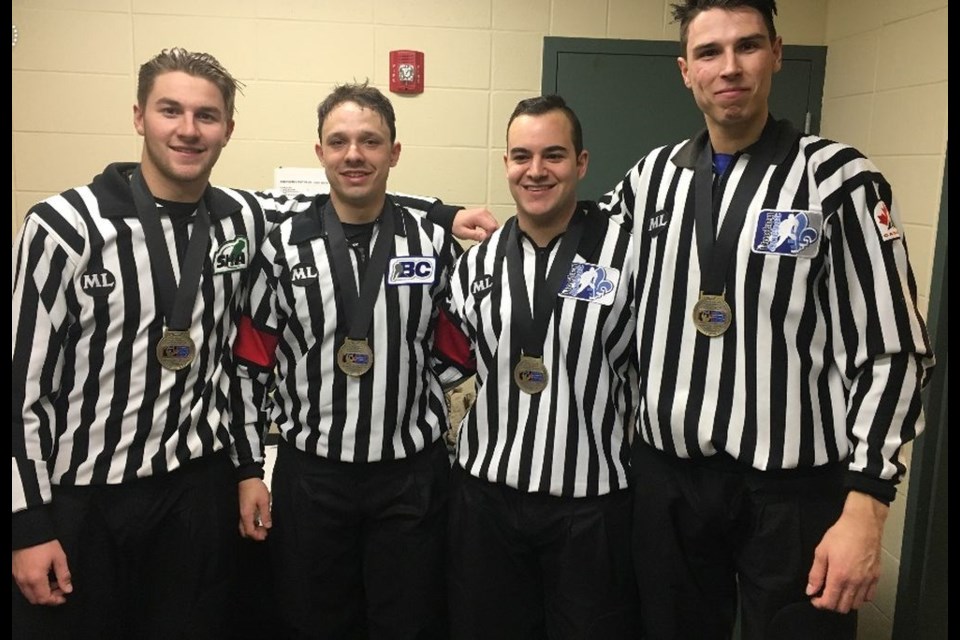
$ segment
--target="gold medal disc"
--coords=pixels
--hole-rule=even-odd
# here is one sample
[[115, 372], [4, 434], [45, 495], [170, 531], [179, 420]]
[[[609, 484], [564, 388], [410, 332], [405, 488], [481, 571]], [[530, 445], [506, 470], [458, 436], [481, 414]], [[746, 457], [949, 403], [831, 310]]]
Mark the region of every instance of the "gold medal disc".
[[692, 318], [697, 330], [708, 337], [714, 337], [722, 335], [730, 326], [732, 322], [732, 312], [731, 308], [722, 295], [701, 294], [700, 298], [693, 307]]
[[514, 380], [518, 387], [523, 391], [529, 394], [536, 394], [541, 392], [547, 387], [548, 379], [548, 374], [542, 358], [523, 355], [514, 369]]
[[339, 349], [337, 355], [337, 363], [341, 370], [346, 374], [353, 377], [360, 377], [366, 373], [371, 369], [373, 362], [373, 352], [365, 339], [361, 340], [346, 338], [343, 344]]
[[196, 357], [196, 348], [188, 330], [165, 330], [163, 335], [157, 345], [156, 350], [157, 357], [161, 365], [168, 370], [177, 371], [189, 366]]

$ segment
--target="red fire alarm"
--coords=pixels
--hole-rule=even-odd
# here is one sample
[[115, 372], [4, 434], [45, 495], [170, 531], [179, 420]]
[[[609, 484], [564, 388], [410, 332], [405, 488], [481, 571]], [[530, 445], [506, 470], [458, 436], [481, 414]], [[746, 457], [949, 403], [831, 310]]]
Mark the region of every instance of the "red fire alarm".
[[424, 91], [424, 52], [409, 50], [396, 50], [390, 52], [390, 91], [396, 93], [418, 94]]

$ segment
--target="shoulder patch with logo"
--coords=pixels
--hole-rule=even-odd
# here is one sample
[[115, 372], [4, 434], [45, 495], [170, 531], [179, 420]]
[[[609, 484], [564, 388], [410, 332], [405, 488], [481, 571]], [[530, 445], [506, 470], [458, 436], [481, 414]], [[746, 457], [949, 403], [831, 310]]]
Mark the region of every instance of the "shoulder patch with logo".
[[296, 286], [305, 287], [317, 282], [319, 275], [316, 265], [311, 263], [300, 263], [291, 268], [290, 273], [290, 283]]
[[784, 210], [764, 209], [759, 212], [755, 228], [752, 249], [754, 253], [809, 258], [817, 256], [822, 235], [823, 217], [822, 212], [795, 210]]
[[561, 297], [575, 299], [608, 306], [613, 304], [620, 277], [620, 270], [610, 267], [606, 267], [588, 263], [574, 262], [558, 295]]
[[406, 256], [392, 258], [388, 264], [387, 283], [391, 285], [402, 285], [433, 284], [436, 280], [436, 258], [431, 256]]
[[900, 238], [900, 232], [894, 225], [889, 210], [884, 201], [880, 200], [875, 207], [873, 213], [874, 221], [881, 236], [884, 241], [888, 241]]
[[110, 270], [100, 269], [98, 270], [84, 272], [80, 277], [80, 286], [82, 291], [88, 295], [94, 297], [104, 297], [109, 295], [114, 289], [116, 285], [116, 279]]
[[214, 252], [212, 261], [214, 268], [214, 274], [220, 274], [238, 271], [245, 269], [249, 263], [249, 243], [246, 236], [238, 236], [233, 239], [222, 243]]

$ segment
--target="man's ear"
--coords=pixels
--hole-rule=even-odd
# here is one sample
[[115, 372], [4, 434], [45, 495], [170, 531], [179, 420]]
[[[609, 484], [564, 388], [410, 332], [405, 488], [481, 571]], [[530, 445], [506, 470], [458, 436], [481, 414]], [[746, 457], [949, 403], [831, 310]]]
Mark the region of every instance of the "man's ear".
[[589, 160], [589, 155], [588, 151], [583, 149], [577, 158], [577, 162], [578, 176], [581, 180], [586, 174]]
[[395, 167], [398, 163], [401, 151], [401, 143], [397, 141], [393, 145], [391, 151], [391, 159], [390, 168]]
[[133, 104], [134, 123], [135, 129], [140, 136], [144, 135], [144, 131], [143, 112], [138, 104]]
[[688, 68], [686, 59], [683, 57], [678, 57], [677, 61], [681, 74], [684, 84], [687, 88], [691, 88], [691, 84], [688, 75]]

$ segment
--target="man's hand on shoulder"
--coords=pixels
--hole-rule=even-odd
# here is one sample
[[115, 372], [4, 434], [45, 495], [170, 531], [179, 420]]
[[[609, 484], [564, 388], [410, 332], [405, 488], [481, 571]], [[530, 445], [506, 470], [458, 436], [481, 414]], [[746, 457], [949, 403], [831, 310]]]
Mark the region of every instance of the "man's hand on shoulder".
[[485, 208], [480, 207], [469, 209], [462, 209], [457, 212], [453, 222], [452, 232], [455, 237], [461, 240], [471, 240], [480, 242], [487, 238], [499, 227], [499, 223], [493, 214]]

